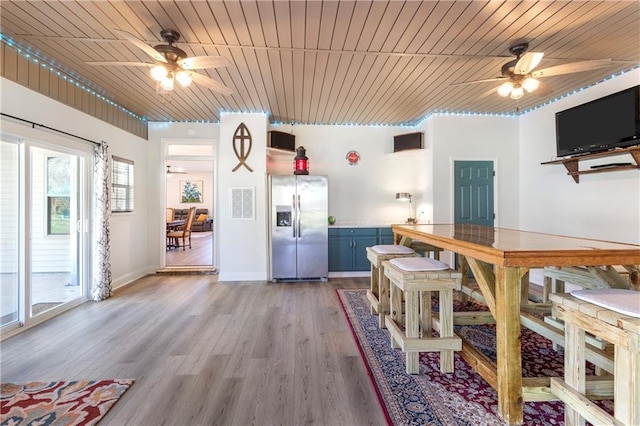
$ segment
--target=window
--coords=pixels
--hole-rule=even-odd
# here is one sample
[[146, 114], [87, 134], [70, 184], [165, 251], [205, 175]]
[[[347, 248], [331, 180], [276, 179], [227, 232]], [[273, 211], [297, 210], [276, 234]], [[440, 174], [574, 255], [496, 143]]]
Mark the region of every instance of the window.
[[47, 235], [69, 235], [70, 231], [70, 188], [71, 184], [70, 175], [70, 166], [69, 157], [47, 157], [46, 162], [47, 228]]
[[112, 212], [132, 212], [134, 209], [134, 161], [112, 156], [112, 189], [111, 206]]

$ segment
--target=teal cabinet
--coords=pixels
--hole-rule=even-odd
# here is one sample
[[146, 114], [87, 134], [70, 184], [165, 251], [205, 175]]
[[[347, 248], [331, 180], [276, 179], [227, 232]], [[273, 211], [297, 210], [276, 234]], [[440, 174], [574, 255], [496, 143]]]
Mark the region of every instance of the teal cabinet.
[[394, 243], [394, 235], [392, 230], [389, 226], [389, 228], [379, 228], [379, 233], [378, 244], [383, 245], [393, 245]]
[[328, 238], [329, 258], [329, 272], [370, 271], [370, 263], [367, 258], [366, 247], [369, 247], [380, 244], [393, 244], [393, 233], [390, 228], [329, 228]]
[[328, 242], [329, 252], [329, 271], [334, 272], [361, 271], [366, 271], [370, 270], [370, 264], [366, 255], [366, 247], [376, 245], [378, 240], [378, 228], [329, 228]]
[[370, 262], [367, 257], [366, 248], [376, 245], [378, 240], [377, 236], [359, 236], [353, 238], [354, 249], [353, 268], [354, 271], [370, 271]]
[[353, 271], [353, 255], [352, 238], [348, 237], [331, 235], [331, 228], [329, 231], [328, 245], [329, 255], [328, 259], [329, 265], [329, 271], [337, 272]]

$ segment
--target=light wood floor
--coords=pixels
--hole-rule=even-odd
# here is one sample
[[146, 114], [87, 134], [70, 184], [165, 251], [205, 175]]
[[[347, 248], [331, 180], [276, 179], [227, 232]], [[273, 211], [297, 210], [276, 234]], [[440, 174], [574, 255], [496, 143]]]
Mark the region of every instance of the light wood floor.
[[106, 301], [85, 303], [49, 321], [2, 342], [0, 372], [2, 381], [132, 378], [137, 381], [107, 415], [100, 425], [304, 425], [352, 425], [385, 424], [385, 420], [334, 289], [368, 287], [368, 278], [342, 279], [319, 283], [216, 282], [216, 276], [154, 276], [144, 277]]
[[[206, 232], [196, 232], [192, 233], [191, 248], [187, 245], [185, 249], [182, 247], [167, 249], [166, 252], [165, 262], [167, 267], [180, 266], [212, 266], [213, 262], [213, 236], [211, 231]], [[179, 243], [182, 244], [182, 239]]]

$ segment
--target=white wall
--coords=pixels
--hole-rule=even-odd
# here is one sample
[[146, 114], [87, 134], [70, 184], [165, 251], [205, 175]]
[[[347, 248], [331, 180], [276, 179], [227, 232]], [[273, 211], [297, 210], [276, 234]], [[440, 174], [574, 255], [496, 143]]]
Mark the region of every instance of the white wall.
[[453, 223], [453, 161], [480, 160], [494, 161], [496, 176], [494, 185], [496, 209], [496, 226], [511, 228], [519, 228], [518, 200], [520, 195], [518, 184], [519, 179], [518, 168], [518, 119], [514, 117], [470, 116], [439, 115], [430, 117], [427, 121], [431, 127], [429, 131], [433, 142], [434, 218], [435, 223]]
[[[149, 164], [147, 156], [147, 141], [24, 87], [4, 78], [0, 79], [2, 112], [96, 141], [105, 140], [109, 145], [109, 154], [129, 159], [135, 161], [135, 211], [131, 213], [119, 213], [111, 216], [111, 258], [113, 286], [117, 287], [149, 273], [148, 219], [149, 195], [147, 191], [147, 175], [149, 171]], [[34, 140], [48, 142], [56, 145], [86, 150], [87, 143], [36, 127], [36, 128], [10, 120], [2, 119], [2, 131]]]
[[[414, 195], [413, 214], [425, 211], [420, 221], [426, 222], [431, 219], [431, 199], [423, 196], [430, 184], [430, 169], [428, 165], [431, 153], [429, 149], [393, 153], [393, 135], [414, 132], [414, 128], [395, 126], [368, 126], [285, 125], [274, 126], [270, 129], [294, 133], [296, 137], [296, 147], [305, 146], [308, 159], [310, 174], [329, 176], [329, 214], [337, 219], [336, 225], [385, 225], [404, 222], [409, 214], [409, 205], [395, 200], [395, 192], [408, 192]], [[293, 174], [292, 155], [290, 159], [271, 159], [269, 163], [269, 174]], [[346, 159], [346, 154], [353, 149], [361, 155], [358, 165], [350, 165]]]
[[[519, 141], [521, 154], [518, 166], [520, 178], [520, 229], [638, 244], [640, 240], [640, 174], [638, 170], [621, 171], [580, 176], [580, 183], [576, 184], [563, 165], [543, 165], [539, 163], [553, 159], [556, 153], [555, 136], [555, 112], [566, 109], [639, 84], [640, 80], [640, 69], [630, 72], [526, 114], [520, 118]], [[630, 161], [630, 157], [619, 156], [581, 163], [581, 169], [588, 168], [591, 164], [621, 161]]]
[[[236, 281], [267, 280], [267, 229], [266, 188], [267, 184], [266, 163], [267, 116], [263, 114], [223, 114], [221, 120], [218, 153], [219, 164], [218, 173], [217, 234], [220, 245], [224, 249], [219, 250], [219, 280], [224, 281], [232, 280]], [[231, 188], [253, 187], [255, 191], [255, 219], [235, 219], [231, 217]], [[252, 141], [252, 148], [245, 162], [253, 171], [249, 171], [246, 167], [240, 166], [237, 170], [233, 170], [239, 162], [234, 152], [234, 134], [241, 123], [245, 124], [251, 135]]]

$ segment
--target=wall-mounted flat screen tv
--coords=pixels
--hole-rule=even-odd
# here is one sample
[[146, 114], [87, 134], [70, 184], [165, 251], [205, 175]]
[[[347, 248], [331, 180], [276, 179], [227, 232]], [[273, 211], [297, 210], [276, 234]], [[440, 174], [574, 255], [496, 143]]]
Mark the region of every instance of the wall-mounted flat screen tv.
[[397, 152], [405, 150], [422, 149], [423, 147], [423, 133], [421, 132], [412, 133], [399, 135], [394, 136], [394, 141], [393, 152]]
[[283, 150], [295, 152], [295, 135], [289, 133], [278, 131], [269, 131], [268, 134], [268, 142], [267, 140], [268, 147], [275, 148]]
[[557, 153], [559, 157], [609, 150], [615, 148], [636, 145], [640, 143], [640, 86], [636, 86], [584, 104], [556, 113], [556, 135]]

